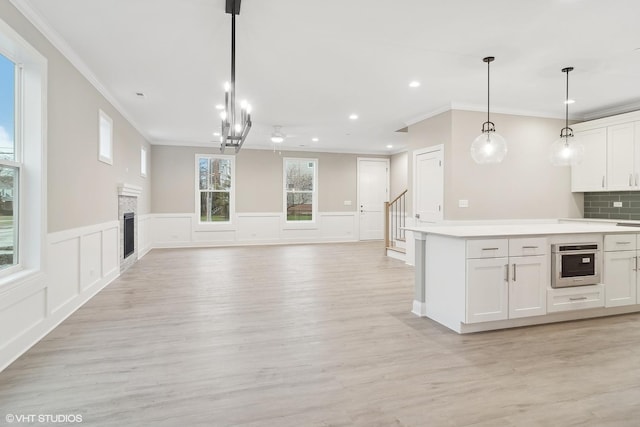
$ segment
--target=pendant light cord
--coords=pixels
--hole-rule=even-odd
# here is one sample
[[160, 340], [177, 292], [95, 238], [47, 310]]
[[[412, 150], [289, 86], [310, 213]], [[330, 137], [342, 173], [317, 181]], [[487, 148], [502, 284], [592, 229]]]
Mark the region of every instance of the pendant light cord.
[[487, 122], [490, 122], [490, 112], [489, 114], [490, 108], [490, 62], [492, 61], [487, 61], [488, 72], [487, 73]]
[[566, 68], [566, 88], [565, 109], [565, 127], [568, 128], [568, 116], [569, 96], [569, 72], [572, 71], [568, 68]]

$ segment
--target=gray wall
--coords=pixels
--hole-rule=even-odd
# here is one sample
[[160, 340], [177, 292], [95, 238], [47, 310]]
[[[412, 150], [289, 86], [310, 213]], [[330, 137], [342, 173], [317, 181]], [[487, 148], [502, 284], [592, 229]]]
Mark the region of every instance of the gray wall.
[[[357, 207], [357, 157], [381, 157], [379, 156], [361, 156], [354, 154], [343, 154], [243, 149], [236, 156], [236, 212], [241, 213], [274, 212], [283, 212], [283, 157], [318, 158], [318, 188], [319, 192], [318, 209], [322, 212], [354, 212]], [[151, 171], [154, 177], [151, 190], [152, 198], [151, 210], [155, 213], [176, 213], [195, 212], [195, 154], [219, 154], [218, 148], [153, 146], [151, 158]], [[343, 205], [346, 200], [353, 201], [351, 206]]]
[[391, 172], [390, 179], [391, 185], [390, 199], [397, 197], [402, 191], [407, 190], [408, 162], [408, 154], [405, 150], [405, 152], [395, 154], [391, 156], [390, 166]]
[[[482, 124], [486, 119], [486, 113], [453, 110], [411, 126], [409, 131], [412, 150], [440, 144], [445, 145], [445, 195], [444, 218], [448, 220], [513, 219], [573, 217], [582, 217], [583, 194], [570, 192], [570, 168], [552, 166], [548, 158], [548, 147], [558, 136], [564, 124], [562, 120], [499, 114], [492, 114], [492, 120], [496, 125], [497, 132], [507, 139], [509, 151], [505, 160], [500, 164], [488, 165], [475, 164], [468, 153], [471, 143], [480, 132]], [[458, 199], [469, 200], [469, 208], [458, 208]], [[412, 152], [409, 161], [409, 188], [412, 184]]]
[[[140, 147], [145, 146], [149, 152], [149, 144], [71, 64], [9, 1], [0, 1], [0, 16], [48, 60], [47, 128], [48, 156], [47, 186], [48, 196], [48, 232], [52, 232], [100, 223], [117, 219], [117, 184], [124, 182], [143, 187], [143, 193], [138, 202], [138, 213], [150, 213], [150, 200], [149, 195], [151, 174], [145, 179], [140, 176]], [[114, 159], [112, 167], [98, 161], [98, 111], [99, 107], [114, 119]]]

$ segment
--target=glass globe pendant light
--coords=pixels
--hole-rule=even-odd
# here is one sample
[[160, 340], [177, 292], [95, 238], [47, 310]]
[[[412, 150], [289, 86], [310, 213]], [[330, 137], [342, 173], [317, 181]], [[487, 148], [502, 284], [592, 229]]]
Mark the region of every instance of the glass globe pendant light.
[[561, 130], [560, 137], [551, 145], [549, 155], [551, 163], [556, 166], [570, 166], [579, 164], [582, 160], [584, 156], [584, 146], [574, 139], [573, 131], [568, 125], [568, 106], [570, 102], [568, 96], [569, 72], [573, 70], [573, 67], [567, 67], [562, 69], [562, 73], [566, 73], [566, 87], [565, 110], [565, 127]]
[[482, 132], [473, 142], [470, 149], [471, 155], [474, 161], [479, 164], [495, 163], [499, 163], [505, 158], [507, 151], [507, 144], [505, 139], [495, 131], [495, 125], [490, 120], [490, 63], [494, 61], [495, 57], [484, 57], [483, 62], [487, 63], [487, 121], [482, 124]]

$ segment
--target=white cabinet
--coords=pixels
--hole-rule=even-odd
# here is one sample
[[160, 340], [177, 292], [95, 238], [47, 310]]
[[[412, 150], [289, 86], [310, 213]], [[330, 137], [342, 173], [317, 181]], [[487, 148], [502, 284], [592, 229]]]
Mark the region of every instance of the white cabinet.
[[575, 136], [575, 141], [583, 144], [585, 149], [584, 159], [580, 164], [572, 167], [572, 192], [618, 191], [635, 191], [640, 190], [640, 112], [632, 112], [576, 124], [572, 126]]
[[515, 318], [542, 315], [546, 314], [546, 284], [549, 280], [548, 271], [548, 258], [543, 254], [538, 256], [528, 256], [509, 258], [511, 266], [511, 274], [509, 280], [509, 318]]
[[585, 153], [583, 161], [579, 164], [572, 167], [572, 192], [603, 191], [607, 190], [607, 128], [603, 127], [579, 132], [575, 132], [576, 140], [583, 144], [585, 149]]
[[546, 238], [521, 238], [519, 239], [504, 239], [472, 240], [467, 242], [466, 285], [466, 323], [474, 323], [541, 315], [546, 314], [546, 286], [548, 282], [548, 244]]
[[606, 235], [604, 239], [605, 243], [604, 263], [603, 272], [603, 282], [605, 285], [605, 307], [613, 307], [627, 305], [636, 304], [638, 291], [638, 263], [637, 238], [635, 234], [626, 234], [622, 235]]
[[467, 260], [466, 319], [466, 323], [473, 323], [498, 320], [503, 320], [508, 318], [508, 283], [507, 278], [508, 258], [502, 258], [471, 259]]
[[607, 127], [607, 188], [610, 191], [634, 190], [638, 189], [638, 172], [639, 166], [635, 160], [638, 149], [634, 140], [634, 122]]

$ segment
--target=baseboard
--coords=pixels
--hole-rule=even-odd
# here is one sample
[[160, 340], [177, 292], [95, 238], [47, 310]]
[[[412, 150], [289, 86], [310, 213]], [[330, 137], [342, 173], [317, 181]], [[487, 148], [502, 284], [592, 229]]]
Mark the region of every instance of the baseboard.
[[415, 300], [413, 302], [412, 313], [417, 316], [422, 317], [426, 317], [426, 303]]

